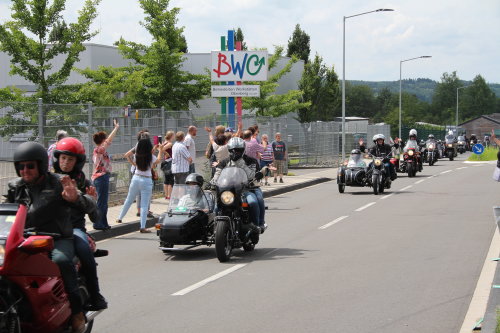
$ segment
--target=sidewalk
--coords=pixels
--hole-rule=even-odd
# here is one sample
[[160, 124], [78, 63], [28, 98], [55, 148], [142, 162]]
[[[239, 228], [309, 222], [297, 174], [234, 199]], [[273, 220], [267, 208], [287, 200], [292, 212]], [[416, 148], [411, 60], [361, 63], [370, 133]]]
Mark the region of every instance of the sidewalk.
[[[337, 170], [336, 168], [326, 168], [324, 169], [310, 169], [306, 171], [302, 171], [301, 175], [291, 176], [284, 176], [284, 184], [278, 183], [273, 183], [271, 178], [271, 186], [261, 186], [265, 198], [292, 191], [335, 179]], [[136, 202], [130, 208], [128, 212], [124, 218], [122, 223], [115, 223], [123, 206], [124, 205], [109, 207], [107, 217], [111, 229], [104, 231], [98, 231], [93, 229], [91, 221], [87, 220], [86, 227], [90, 234], [97, 240], [101, 240], [122, 235], [128, 233], [138, 231], [140, 226], [140, 218], [136, 216], [137, 212]], [[156, 217], [147, 219], [147, 227], [153, 227], [158, 221], [160, 215], [166, 212], [168, 207], [168, 200], [161, 198], [152, 200], [150, 209]], [[288, 170], [293, 173], [293, 169]]]

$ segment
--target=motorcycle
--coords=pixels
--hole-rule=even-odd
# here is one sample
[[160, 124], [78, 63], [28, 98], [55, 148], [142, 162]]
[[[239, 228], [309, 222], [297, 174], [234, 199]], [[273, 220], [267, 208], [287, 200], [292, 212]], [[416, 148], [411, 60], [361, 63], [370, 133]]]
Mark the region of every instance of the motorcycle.
[[461, 154], [465, 153], [466, 151], [466, 142], [464, 136], [459, 136], [458, 138], [457, 147], [457, 151]]
[[422, 171], [418, 161], [420, 154], [415, 148], [409, 148], [403, 155], [403, 168], [402, 166], [403, 172], [408, 174], [408, 177], [415, 177], [417, 172], [418, 171]]
[[[201, 187], [197, 185], [175, 184], [173, 187], [167, 213], [162, 215], [155, 226], [160, 244], [159, 249], [165, 253], [169, 253], [176, 250], [186, 250], [197, 246], [204, 245], [210, 246], [215, 243], [215, 199], [212, 193], [208, 191], [203, 191]], [[174, 248], [175, 245], [186, 245], [187, 247], [180, 249]]]
[[[0, 204], [0, 332], [11, 332], [18, 333], [35, 332], [40, 333], [69, 332], [71, 328], [71, 309], [59, 269], [49, 258], [49, 252], [54, 249], [54, 239], [61, 235], [50, 233], [38, 232], [33, 229], [25, 229], [27, 209], [26, 205], [9, 204]], [[84, 276], [78, 273], [78, 283], [85, 310], [88, 306], [90, 298]], [[87, 322], [85, 328], [86, 333], [91, 332], [95, 317], [103, 311], [85, 311]], [[91, 241], [95, 257], [108, 255], [106, 250], [95, 250], [95, 242]], [[76, 266], [79, 273], [79, 262]]]
[[429, 165], [430, 166], [434, 165], [438, 158], [437, 154], [438, 155], [436, 146], [436, 142], [432, 141], [426, 143], [426, 146], [424, 154], [425, 160]]
[[445, 138], [445, 148], [444, 155], [449, 158], [450, 161], [453, 161], [454, 157], [458, 156], [457, 155], [457, 145], [454, 139], [454, 136], [450, 135], [447, 135]]
[[[243, 247], [244, 251], [253, 251], [256, 245], [259, 241], [260, 230], [250, 219], [249, 210], [249, 206], [245, 198], [245, 192], [250, 190], [247, 174], [240, 168], [233, 166], [226, 166], [222, 171], [215, 185], [215, 189], [218, 211], [215, 218], [215, 246], [217, 257], [220, 262], [225, 262], [229, 260], [233, 249]], [[262, 173], [257, 172], [256, 178], [262, 178]]]

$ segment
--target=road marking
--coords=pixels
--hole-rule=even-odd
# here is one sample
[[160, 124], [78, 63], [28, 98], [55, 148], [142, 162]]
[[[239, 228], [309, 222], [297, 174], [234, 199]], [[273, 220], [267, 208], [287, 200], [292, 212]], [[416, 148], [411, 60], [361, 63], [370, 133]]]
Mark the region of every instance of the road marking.
[[479, 277], [469, 308], [465, 317], [461, 328], [459, 332], [462, 333], [471, 332], [471, 329], [476, 322], [478, 317], [479, 318], [483, 317], [485, 313], [496, 269], [497, 261], [491, 262], [489, 258], [497, 256], [500, 250], [500, 240], [498, 226], [495, 230], [493, 238], [490, 244], [490, 247], [485, 259], [482, 270]]
[[348, 217], [349, 216], [342, 216], [338, 218], [318, 228], [318, 229], [322, 230], [327, 228], [335, 224]]
[[469, 168], [467, 167], [460, 167], [458, 168], [455, 169], [458, 170]]
[[400, 191], [404, 191], [412, 187], [414, 185], [410, 185], [405, 187], [401, 189], [400, 190]]
[[420, 180], [416, 182], [415, 183], [415, 184], [419, 184], [425, 181], [425, 179], [421, 179], [423, 180]]
[[429, 179], [436, 177], [436, 175], [431, 175], [433, 176], [426, 177]]
[[380, 198], [380, 200], [383, 200], [388, 198], [394, 195], [396, 193], [393, 193], [386, 195]]
[[190, 286], [175, 293], [171, 295], [174, 296], [182, 296], [187, 294], [195, 290], [204, 286], [209, 283], [221, 278], [233, 272], [242, 268], [248, 264], [238, 264], [226, 270], [225, 270], [210, 277]]
[[447, 170], [440, 173], [441, 174], [445, 174], [453, 171], [451, 170]]
[[377, 202], [372, 202], [370, 203], [369, 203], [355, 210], [355, 211], [359, 212], [375, 204]]

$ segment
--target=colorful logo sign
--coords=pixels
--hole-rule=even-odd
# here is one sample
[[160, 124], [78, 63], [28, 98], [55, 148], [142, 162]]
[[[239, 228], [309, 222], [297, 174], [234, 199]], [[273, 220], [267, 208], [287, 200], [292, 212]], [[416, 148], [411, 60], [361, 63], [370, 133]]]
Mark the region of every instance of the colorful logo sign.
[[267, 81], [268, 56], [267, 51], [213, 51], [211, 54], [211, 80], [214, 81], [224, 82], [233, 81]]

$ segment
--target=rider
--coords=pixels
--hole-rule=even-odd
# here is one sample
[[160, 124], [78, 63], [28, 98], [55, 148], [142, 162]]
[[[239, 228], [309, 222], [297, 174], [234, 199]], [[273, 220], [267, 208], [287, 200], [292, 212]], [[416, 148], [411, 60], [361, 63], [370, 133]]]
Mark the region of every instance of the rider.
[[95, 200], [91, 195], [95, 193], [95, 189], [91, 186], [91, 182], [86, 178], [82, 170], [86, 160], [85, 149], [83, 144], [77, 138], [68, 137], [59, 141], [56, 145], [53, 155], [53, 164], [55, 172], [61, 174], [67, 174], [71, 179], [75, 180], [77, 188], [83, 193], [88, 193], [84, 195], [88, 200], [88, 211], [83, 211], [75, 207], [71, 207], [70, 220], [73, 227], [73, 231], [75, 251], [82, 265], [82, 272], [85, 276], [90, 296], [90, 305], [89, 310], [95, 311], [102, 310], [107, 308], [107, 303], [104, 297], [100, 293], [95, 260], [93, 251], [91, 250], [85, 227], [85, 215], [88, 214], [92, 222], [98, 220], [98, 212]]
[[[417, 132], [415, 129], [411, 129], [409, 133], [409, 138], [403, 150], [405, 152], [406, 152], [410, 149], [414, 149], [416, 153], [417, 152], [420, 152], [420, 148], [417, 139]], [[423, 168], [422, 163], [422, 159], [421, 157], [418, 153], [416, 156], [419, 167], [419, 171], [422, 171]]]
[[[388, 144], [385, 144], [385, 136], [382, 134], [377, 134], [373, 136], [374, 147], [373, 145], [368, 151], [370, 154], [376, 157], [381, 157], [382, 155], [385, 157], [383, 161], [385, 166], [389, 171], [391, 180], [395, 180], [397, 177], [397, 175], [393, 165], [389, 161], [389, 155], [392, 151], [392, 147]], [[360, 146], [360, 151], [366, 152], [366, 147], [363, 145]], [[399, 143], [394, 143], [394, 147], [397, 149], [399, 147]]]
[[[223, 160], [216, 165], [216, 171], [211, 181], [211, 184], [215, 184], [220, 175], [223, 168], [227, 166], [235, 166], [241, 168], [246, 174], [250, 183], [255, 179], [256, 173], [259, 169], [258, 161], [244, 154], [245, 148], [245, 141], [238, 137], [232, 137], [228, 143], [229, 159]], [[259, 187], [257, 189], [252, 185], [251, 191], [246, 191], [244, 194], [246, 198], [249, 208], [250, 217], [261, 233], [266, 229], [265, 218], [265, 206], [262, 193]]]
[[20, 203], [28, 205], [28, 212], [26, 222], [26, 228], [36, 227], [37, 231], [44, 232], [57, 233], [62, 236], [54, 241], [54, 249], [51, 254], [52, 261], [58, 265], [71, 308], [71, 324], [73, 332], [82, 332], [85, 328], [85, 322], [78, 284], [76, 268], [73, 262], [74, 254], [74, 248], [73, 233], [70, 218], [71, 207], [78, 207], [82, 210], [86, 210], [87, 200], [77, 188], [69, 176], [62, 176], [54, 174], [48, 171], [48, 157], [45, 149], [41, 144], [29, 141], [19, 145], [14, 152], [14, 165], [19, 178], [9, 181], [8, 188], [7, 201], [13, 203]]

